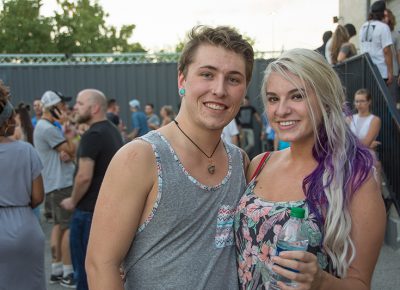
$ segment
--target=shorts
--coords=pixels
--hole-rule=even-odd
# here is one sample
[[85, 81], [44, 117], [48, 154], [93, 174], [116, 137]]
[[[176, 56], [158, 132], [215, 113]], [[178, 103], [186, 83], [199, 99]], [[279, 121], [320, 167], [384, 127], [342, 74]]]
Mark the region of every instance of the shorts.
[[72, 215], [72, 211], [65, 210], [65, 209], [60, 206], [61, 201], [66, 198], [70, 197], [72, 192], [72, 186], [57, 190], [55, 190], [51, 192], [46, 196], [49, 197], [51, 203], [52, 215], [54, 220], [54, 224], [59, 224], [62, 231], [63, 230], [68, 229]]

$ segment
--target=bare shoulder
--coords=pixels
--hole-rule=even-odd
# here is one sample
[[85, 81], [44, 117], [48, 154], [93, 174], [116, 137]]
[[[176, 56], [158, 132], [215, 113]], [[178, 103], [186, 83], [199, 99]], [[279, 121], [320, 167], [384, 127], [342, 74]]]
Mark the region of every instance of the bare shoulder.
[[156, 175], [156, 163], [152, 145], [145, 141], [141, 140], [134, 140], [123, 146], [114, 156], [108, 168], [103, 184], [105, 186], [112, 184], [112, 186], [116, 189], [135, 191], [139, 189], [146, 191], [150, 191], [154, 182], [154, 179]]
[[[262, 159], [266, 153], [267, 152], [263, 152], [252, 159], [248, 167], [247, 173], [247, 177], [248, 183], [256, 170]], [[270, 155], [273, 152], [269, 152]]]
[[381, 120], [379, 116], [374, 115], [373, 120], [372, 118], [372, 122], [380, 125], [381, 124]]
[[129, 168], [134, 168], [140, 166], [140, 167], [148, 165], [150, 161], [154, 159], [154, 155], [152, 147], [148, 142], [139, 139], [130, 142], [126, 144], [121, 148], [118, 151], [114, 156], [112, 162], [115, 165], [121, 166]]

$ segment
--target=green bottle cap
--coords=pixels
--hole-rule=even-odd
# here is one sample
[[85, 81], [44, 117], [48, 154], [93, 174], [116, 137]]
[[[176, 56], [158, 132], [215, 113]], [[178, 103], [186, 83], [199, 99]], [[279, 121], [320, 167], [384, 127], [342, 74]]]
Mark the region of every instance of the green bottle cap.
[[291, 209], [290, 216], [293, 217], [299, 218], [303, 219], [305, 215], [305, 211], [304, 208], [294, 207], [292, 208]]

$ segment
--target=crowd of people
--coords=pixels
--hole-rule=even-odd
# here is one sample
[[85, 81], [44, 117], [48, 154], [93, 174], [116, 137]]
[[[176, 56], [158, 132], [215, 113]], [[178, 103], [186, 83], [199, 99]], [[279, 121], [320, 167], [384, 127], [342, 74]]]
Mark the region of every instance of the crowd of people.
[[[252, 46], [234, 28], [198, 26], [193, 29], [179, 59], [177, 79], [181, 106], [176, 116], [170, 105], [162, 106], [159, 117], [151, 103], [146, 104], [142, 112], [140, 99], [132, 99], [128, 104], [131, 111], [131, 131], [119, 115], [119, 104], [97, 89], [84, 89], [77, 94], [73, 110], [67, 104], [73, 100], [56, 91], [46, 91], [39, 100], [34, 101], [32, 119], [25, 103], [13, 108], [8, 88], [0, 82], [0, 289], [46, 289], [46, 283], [59, 283], [68, 288], [87, 289], [269, 289], [272, 274], [276, 273], [295, 282], [299, 289], [369, 289], [374, 269], [384, 237], [386, 215], [376, 168], [379, 163], [374, 152], [379, 143], [376, 139], [380, 129], [380, 119], [370, 112], [372, 95], [364, 88], [356, 92], [353, 102], [358, 113], [346, 116], [345, 92], [332, 66], [355, 54], [349, 39], [355, 32], [350, 25], [338, 26], [320, 53], [306, 49], [291, 49], [267, 65], [261, 85], [263, 109], [252, 106], [246, 94], [252, 76], [254, 57]], [[284, 251], [276, 254], [277, 235], [289, 218], [292, 207], [305, 208], [304, 223], [309, 244], [306, 251]], [[52, 260], [50, 281], [45, 281], [44, 263], [45, 239], [40, 223], [42, 215], [52, 220], [53, 225], [50, 239]], [[256, 140], [254, 124], [259, 124], [265, 152], [254, 154]], [[388, 10], [373, 3], [370, 21], [378, 21], [374, 15]], [[387, 68], [382, 75], [389, 86], [393, 81], [393, 71]], [[365, 34], [371, 33], [362, 28], [362, 39], [370, 39]], [[280, 289], [292, 289], [279, 280]], [[323, 55], [328, 47], [330, 62]]]
[[[360, 27], [359, 32], [360, 53], [368, 53], [372, 61], [377, 67], [383, 79], [386, 83], [388, 87], [395, 107], [400, 111], [400, 78], [399, 74], [400, 54], [400, 32], [395, 30], [396, 18], [391, 10], [387, 8], [385, 1], [380, 0], [375, 2], [371, 5], [368, 20]], [[352, 39], [357, 33], [356, 29], [353, 24], [348, 23], [343, 26], [339, 24], [333, 33], [329, 31], [324, 32], [323, 37], [323, 44], [315, 50], [323, 55], [331, 65], [336, 65], [357, 54], [357, 50]]]

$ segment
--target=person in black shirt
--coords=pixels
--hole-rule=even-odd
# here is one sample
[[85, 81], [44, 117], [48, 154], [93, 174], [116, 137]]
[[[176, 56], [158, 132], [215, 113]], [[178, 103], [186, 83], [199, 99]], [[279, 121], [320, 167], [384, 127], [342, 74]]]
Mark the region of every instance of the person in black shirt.
[[93, 213], [100, 188], [102, 182], [109, 163], [114, 155], [123, 144], [122, 136], [116, 127], [107, 120], [106, 115], [107, 105], [106, 98], [102, 92], [92, 89], [82, 90], [78, 95], [75, 107], [77, 113], [77, 119], [78, 123], [86, 123], [91, 127], [84, 133], [81, 139], [77, 154], [77, 158], [78, 162], [74, 182], [73, 190], [70, 198], [64, 199], [61, 204], [65, 209], [74, 210], [70, 228], [70, 239], [72, 259], [77, 281], [77, 289], [88, 289], [85, 268], [85, 258], [92, 218]]
[[118, 115], [119, 109], [119, 107], [115, 99], [109, 99], [107, 103], [107, 113], [106, 115], [108, 120], [114, 124], [118, 127], [120, 123], [120, 119]]
[[246, 95], [242, 105], [236, 117], [236, 121], [239, 127], [240, 133], [240, 146], [247, 154], [251, 155], [253, 148], [255, 144], [255, 140], [253, 122], [254, 118], [261, 127], [262, 124], [261, 119], [258, 113], [254, 107], [250, 104], [249, 97]]

